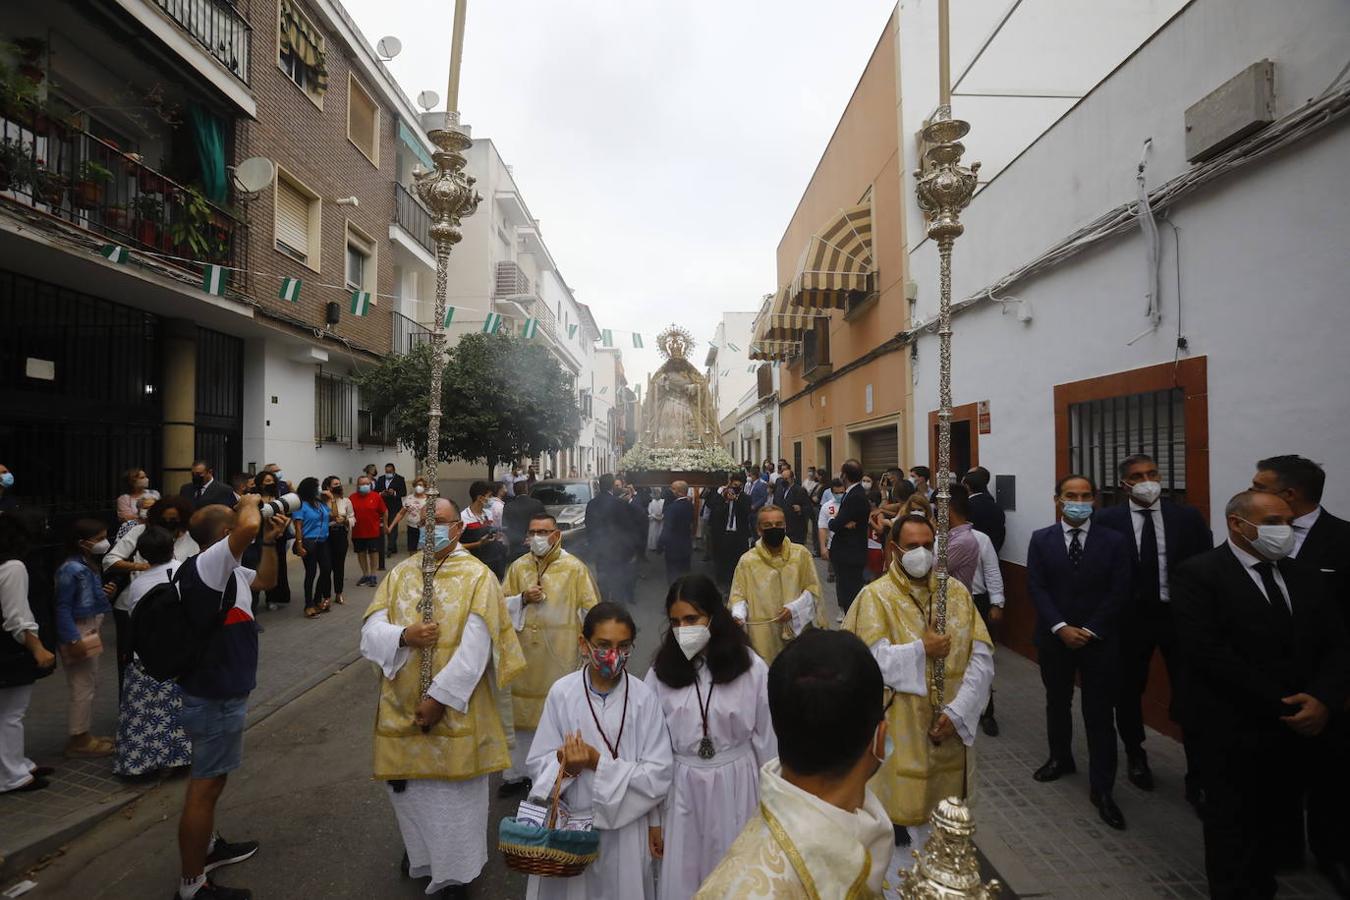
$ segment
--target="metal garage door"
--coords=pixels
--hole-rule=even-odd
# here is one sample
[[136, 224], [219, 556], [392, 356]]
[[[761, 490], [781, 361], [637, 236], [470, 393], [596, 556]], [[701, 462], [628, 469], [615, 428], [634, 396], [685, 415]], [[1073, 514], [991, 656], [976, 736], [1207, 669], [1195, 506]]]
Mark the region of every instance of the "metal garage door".
[[860, 458], [864, 472], [880, 475], [886, 468], [899, 468], [898, 428], [894, 425], [887, 426], [857, 433], [860, 451]]

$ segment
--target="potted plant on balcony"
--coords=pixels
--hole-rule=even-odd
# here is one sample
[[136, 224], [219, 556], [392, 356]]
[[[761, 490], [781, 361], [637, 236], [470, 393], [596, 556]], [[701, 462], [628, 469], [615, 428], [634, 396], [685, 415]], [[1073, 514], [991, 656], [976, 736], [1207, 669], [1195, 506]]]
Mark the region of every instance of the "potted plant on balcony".
[[64, 193], [69, 186], [69, 182], [65, 175], [47, 168], [44, 160], [38, 159], [35, 164], [32, 177], [34, 197], [55, 209], [60, 207]]
[[0, 190], [13, 190], [18, 192], [32, 184], [33, 168], [29, 154], [21, 140], [12, 140], [5, 138], [0, 144]]
[[146, 192], [137, 196], [133, 203], [136, 221], [135, 236], [138, 242], [148, 247], [160, 248], [163, 235], [162, 225], [164, 216], [163, 200]]
[[203, 194], [194, 187], [188, 187], [174, 193], [172, 200], [172, 220], [169, 230], [175, 252], [181, 256], [192, 259], [205, 259], [211, 254], [211, 243], [208, 231], [211, 215], [211, 209]]
[[78, 168], [73, 193], [75, 205], [86, 210], [97, 208], [103, 204], [107, 180], [111, 178], [113, 172], [94, 160], [84, 160]]

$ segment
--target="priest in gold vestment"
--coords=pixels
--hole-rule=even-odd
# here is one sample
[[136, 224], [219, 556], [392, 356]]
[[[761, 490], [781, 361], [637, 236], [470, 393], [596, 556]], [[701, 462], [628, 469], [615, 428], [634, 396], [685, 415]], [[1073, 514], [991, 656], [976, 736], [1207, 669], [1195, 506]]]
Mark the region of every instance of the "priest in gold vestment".
[[596, 585], [587, 564], [561, 547], [562, 535], [553, 516], [542, 512], [529, 521], [526, 540], [531, 552], [515, 560], [506, 573], [504, 590], [512, 624], [518, 634], [527, 665], [526, 670], [512, 685], [512, 705], [515, 741], [511, 754], [511, 767], [504, 774], [499, 796], [524, 793], [529, 788], [526, 760], [550, 689], [557, 680], [578, 668], [577, 645], [586, 613], [600, 601]]
[[733, 617], [744, 623], [752, 648], [770, 665], [790, 638], [800, 634], [807, 625], [826, 628], [821, 599], [822, 593], [812, 554], [803, 546], [794, 543], [786, 537], [786, 519], [783, 509], [770, 504], [761, 508], [757, 517], [758, 540], [740, 559], [736, 567], [728, 600]]
[[[419, 607], [422, 595], [421, 553], [406, 560], [389, 571], [364, 617], [360, 652], [382, 672], [374, 740], [374, 779], [386, 782], [404, 842], [406, 871], [413, 877], [431, 877], [427, 892], [458, 891], [477, 877], [487, 860], [488, 776], [509, 766], [508, 744], [495, 699], [526, 667], [498, 582], [489, 569], [457, 544], [462, 528], [458, 507], [447, 499], [438, 500], [433, 525], [423, 529], [437, 551], [433, 621], [424, 625]], [[434, 678], [425, 698], [421, 693], [419, 656], [430, 651]]]
[[780, 756], [760, 767], [759, 813], [751, 818], [695, 896], [699, 900], [851, 900], [880, 897], [893, 852], [893, 833], [887, 812], [867, 784], [885, 756], [888, 725], [885, 718], [883, 681], [878, 666], [866, 647], [852, 634], [814, 629], [788, 644], [768, 671], [768, 701]]
[[[898, 846], [922, 846], [927, 836], [929, 815], [944, 797], [969, 797], [973, 781], [973, 744], [981, 711], [985, 708], [994, 674], [992, 642], [966, 588], [955, 578], [949, 578], [945, 634], [934, 632], [937, 580], [933, 570], [934, 527], [925, 516], [910, 514], [895, 521], [890, 534], [891, 565], [885, 573], [862, 590], [846, 616], [842, 628], [859, 636], [875, 656], [887, 685], [897, 693], [887, 713], [894, 749], [870, 785], [889, 812]], [[944, 665], [946, 702], [934, 723], [931, 696], [933, 668]], [[901, 863], [912, 864], [912, 857], [905, 852]]]

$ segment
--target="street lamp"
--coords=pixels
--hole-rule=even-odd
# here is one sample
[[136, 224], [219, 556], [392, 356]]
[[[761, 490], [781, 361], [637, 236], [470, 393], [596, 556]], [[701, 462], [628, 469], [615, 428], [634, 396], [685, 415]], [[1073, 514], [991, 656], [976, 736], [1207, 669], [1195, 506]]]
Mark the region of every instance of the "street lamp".
[[[432, 214], [430, 234], [435, 242], [436, 270], [435, 308], [430, 337], [432, 350], [426, 455], [421, 473], [428, 483], [427, 502], [433, 523], [439, 493], [438, 486], [442, 380], [445, 363], [445, 312], [447, 305], [448, 261], [452, 249], [461, 239], [460, 220], [473, 214], [482, 198], [474, 188], [475, 179], [463, 172], [468, 160], [464, 154], [473, 143], [459, 121], [458, 96], [467, 0], [457, 0], [454, 20], [446, 115], [441, 127], [430, 130], [428, 136], [437, 149], [432, 155], [435, 166], [432, 170], [414, 170], [416, 192]], [[422, 553], [423, 590], [419, 607], [423, 623], [432, 622], [435, 605], [434, 583], [437, 566], [435, 540], [423, 540]], [[426, 697], [432, 679], [433, 647], [419, 650], [421, 696]]]

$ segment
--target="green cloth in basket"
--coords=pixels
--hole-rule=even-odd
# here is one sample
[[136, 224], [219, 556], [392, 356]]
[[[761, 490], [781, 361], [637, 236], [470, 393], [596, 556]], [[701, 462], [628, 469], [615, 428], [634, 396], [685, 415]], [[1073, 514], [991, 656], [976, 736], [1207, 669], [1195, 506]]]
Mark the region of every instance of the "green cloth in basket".
[[499, 849], [521, 856], [545, 859], [554, 859], [562, 862], [591, 863], [598, 857], [599, 835], [595, 830], [567, 831], [546, 828], [511, 817], [501, 819], [499, 826]]

